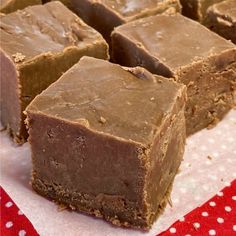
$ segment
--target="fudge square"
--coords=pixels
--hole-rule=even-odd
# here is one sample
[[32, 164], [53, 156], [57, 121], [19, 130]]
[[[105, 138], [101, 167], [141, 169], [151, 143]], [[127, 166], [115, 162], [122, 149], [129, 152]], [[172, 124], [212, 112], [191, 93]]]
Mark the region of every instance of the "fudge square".
[[112, 35], [113, 60], [125, 66], [140, 66], [144, 67], [153, 73], [162, 75], [166, 77], [174, 77], [177, 81], [187, 86], [188, 101], [186, 107], [187, 136], [203, 128], [212, 126], [226, 114], [231, 109], [234, 104], [234, 100], [236, 77], [236, 46], [232, 43], [222, 38], [198, 23], [178, 14], [170, 16], [160, 15], [138, 20], [116, 28]]
[[15, 11], [19, 9], [22, 9], [28, 6], [33, 5], [42, 4], [42, 1], [40, 0], [1, 0], [0, 3], [0, 12], [5, 13], [10, 13]]
[[71, 0], [72, 7], [75, 12], [87, 23], [100, 32], [109, 43], [110, 41], [110, 35], [114, 28], [115, 27], [138, 18], [140, 18], [161, 13], [171, 8], [175, 11], [181, 11], [179, 0], [123, 0], [103, 0], [99, 1], [95, 0]]
[[219, 2], [221, 2], [224, 0], [180, 0], [181, 4], [183, 8], [182, 11], [183, 15], [184, 15], [195, 20], [197, 20], [201, 22], [203, 21], [206, 15], [207, 9], [212, 5]]
[[185, 128], [184, 108], [186, 97], [185, 86], [159, 76], [155, 76], [141, 68], [126, 69], [104, 60], [87, 57], [83, 57], [79, 63], [75, 65], [58, 80], [50, 86], [33, 100], [26, 110], [33, 164], [32, 186], [40, 194], [61, 204], [61, 203], [73, 209], [103, 218], [119, 226], [133, 227], [145, 229], [149, 229], [165, 204], [172, 183], [182, 159], [184, 151], [186, 133]]
[[226, 0], [221, 3], [215, 4], [211, 7], [208, 9], [205, 21], [205, 25], [213, 31], [217, 33], [223, 37], [230, 40], [234, 43], [236, 44], [236, 1], [234, 0]]
[[1, 17], [0, 30], [1, 37], [0, 60], [1, 62], [0, 67], [1, 71], [0, 75], [1, 93], [1, 121], [3, 126], [8, 128], [9, 132], [17, 142], [21, 143], [25, 141], [27, 137], [27, 133], [25, 128], [23, 111], [33, 98], [61, 76], [64, 72], [77, 62], [84, 55], [107, 59], [108, 57], [108, 47], [105, 41], [100, 34], [88, 26], [60, 2], [52, 2], [45, 5], [32, 6], [20, 11], [15, 12]]

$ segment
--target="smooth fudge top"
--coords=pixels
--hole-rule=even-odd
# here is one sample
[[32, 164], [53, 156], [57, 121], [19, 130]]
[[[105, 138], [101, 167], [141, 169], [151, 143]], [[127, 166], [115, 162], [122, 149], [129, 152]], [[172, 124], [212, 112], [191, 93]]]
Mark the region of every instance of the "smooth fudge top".
[[31, 6], [24, 9], [1, 17], [0, 25], [1, 43], [1, 47], [14, 61], [18, 63], [32, 59], [40, 54], [51, 53], [59, 53], [68, 47], [85, 47], [86, 45], [93, 44], [99, 41], [103, 40], [102, 36], [96, 31], [87, 25], [78, 17], [69, 10], [60, 2], [55, 1], [42, 5]]
[[[153, 11], [155, 11], [155, 9], [166, 8], [166, 6], [172, 6], [170, 5], [176, 6], [180, 6], [179, 1], [180, 0], [102, 0], [98, 2], [102, 4], [103, 4], [111, 9], [115, 11], [122, 16], [127, 18], [136, 16], [146, 12]], [[92, 0], [92, 2], [97, 2], [93, 0]]]
[[144, 144], [150, 144], [153, 140], [154, 135], [160, 130], [161, 126], [164, 122], [172, 113], [176, 112], [174, 107], [177, 102], [183, 106], [185, 98], [185, 86], [176, 83], [159, 76], [154, 76], [142, 68], [133, 68], [125, 69], [120, 66], [104, 60], [87, 57], [83, 57], [80, 61], [68, 71], [57, 81], [35, 98], [27, 109], [27, 113], [35, 113], [40, 114], [67, 122], [80, 124], [91, 130], [114, 136], [118, 138]]
[[[234, 23], [236, 23], [236, 1], [234, 0], [227, 0], [220, 3], [216, 4], [213, 5], [211, 9], [217, 14], [222, 15], [222, 14], [225, 16], [223, 17], [226, 25], [229, 26], [229, 24]], [[219, 19], [222, 20], [224, 20], [223, 19]]]
[[174, 71], [178, 69], [179, 67], [187, 65], [215, 54], [219, 54], [225, 50], [235, 48], [235, 45], [212, 32], [200, 24], [179, 14], [169, 16], [165, 15], [158, 15], [134, 21], [116, 28], [113, 32], [113, 34], [118, 33], [129, 39], [131, 41], [151, 54]]

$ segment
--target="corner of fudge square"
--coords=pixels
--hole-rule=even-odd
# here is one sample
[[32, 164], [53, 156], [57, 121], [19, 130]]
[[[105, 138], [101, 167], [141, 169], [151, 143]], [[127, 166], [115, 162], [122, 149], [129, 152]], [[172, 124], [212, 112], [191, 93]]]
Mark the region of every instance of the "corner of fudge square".
[[80, 61], [69, 70], [57, 81], [50, 86], [33, 100], [26, 110], [29, 133], [29, 141], [31, 146], [33, 167], [32, 184], [34, 190], [45, 197], [67, 206], [74, 210], [87, 213], [102, 218], [116, 225], [143, 229], [148, 230], [161, 211], [166, 202], [174, 179], [182, 159], [185, 145], [185, 125], [184, 110], [186, 98], [186, 91], [185, 86], [159, 76], [155, 76], [142, 68], [125, 68], [104, 60], [84, 56]]
[[206, 26], [213, 31], [225, 38], [232, 41], [235, 45], [236, 43], [236, 4], [235, 0], [226, 0], [224, 1], [219, 1], [219, 3], [215, 4], [208, 8], [206, 16], [203, 23]]
[[104, 59], [108, 59], [108, 46], [102, 36], [92, 28], [87, 25], [77, 16], [67, 8], [60, 2], [56, 1], [41, 5], [30, 6], [21, 10], [1, 16], [0, 27], [1, 42], [0, 51], [0, 98], [1, 114], [0, 116], [3, 127], [7, 128], [17, 143], [22, 143], [26, 141], [28, 136], [24, 122], [25, 117], [23, 111], [36, 95], [40, 93], [59, 78], [63, 73], [79, 61], [80, 58], [85, 55], [92, 56]]
[[89, 25], [95, 29], [100, 32], [110, 45], [110, 35], [114, 28], [118, 26], [132, 21], [136, 19], [143, 18], [152, 15], [160, 14], [167, 11], [170, 12], [181, 12], [181, 5], [179, 0], [142, 0], [143, 1], [137, 0], [128, 1], [100, 0], [101, 1], [93, 0], [70, 0], [74, 12], [79, 16]]
[[37, 5], [42, 4], [42, 1], [40, 0], [1, 0], [0, 3], [0, 15], [3, 14], [8, 14], [18, 10], [23, 9], [29, 6], [33, 5]]
[[124, 66], [142, 66], [154, 74], [165, 76], [167, 78], [174, 77], [178, 83], [186, 84], [188, 99], [186, 105], [186, 123], [187, 135], [190, 135], [202, 129], [214, 126], [218, 121], [222, 119], [235, 104], [236, 62], [236, 45], [214, 33], [199, 23], [189, 19], [179, 14], [169, 16], [160, 15], [149, 17], [126, 24], [115, 28], [112, 34], [112, 53], [113, 61]]

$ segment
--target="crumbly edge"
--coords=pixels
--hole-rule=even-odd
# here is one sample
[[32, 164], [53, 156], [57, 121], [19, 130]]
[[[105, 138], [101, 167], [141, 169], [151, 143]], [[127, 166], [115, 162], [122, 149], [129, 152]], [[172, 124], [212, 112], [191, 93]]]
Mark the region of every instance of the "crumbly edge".
[[[100, 211], [91, 207], [89, 207], [83, 206], [83, 202], [87, 201], [83, 197], [78, 205], [74, 205], [67, 202], [63, 200], [63, 196], [56, 190], [55, 186], [48, 184], [47, 184], [40, 180], [34, 177], [34, 173], [33, 171], [31, 184], [34, 191], [35, 191], [42, 196], [52, 201], [56, 204], [57, 204], [59, 210], [63, 209], [71, 210], [83, 213], [94, 216], [98, 218], [101, 218], [107, 221], [116, 226], [137, 229], [147, 231], [151, 228], [151, 225], [145, 226], [146, 227], [142, 226], [135, 225], [130, 222], [123, 222], [117, 218], [115, 217], [110, 217], [104, 214]], [[173, 185], [173, 181], [169, 186], [164, 196], [164, 197], [159, 206], [159, 209], [156, 215], [156, 218], [160, 216], [163, 213], [167, 203], [170, 203], [170, 195]], [[67, 190], [63, 190], [62, 189], [63, 193], [68, 193], [68, 191]], [[96, 198], [95, 197], [91, 195], [92, 198]], [[83, 194], [77, 193], [81, 195]], [[88, 193], [87, 196], [89, 196]]]

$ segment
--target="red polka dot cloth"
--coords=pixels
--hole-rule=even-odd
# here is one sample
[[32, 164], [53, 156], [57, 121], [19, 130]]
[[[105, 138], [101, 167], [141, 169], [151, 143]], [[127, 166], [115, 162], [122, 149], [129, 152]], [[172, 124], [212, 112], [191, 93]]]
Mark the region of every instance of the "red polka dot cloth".
[[[175, 223], [166, 231], [158, 235], [160, 236], [203, 236], [207, 235], [212, 236], [216, 235], [223, 236], [236, 236], [236, 180], [235, 180], [221, 191], [216, 194], [213, 198], [200, 207], [197, 208]], [[1, 199], [1, 214], [0, 231], [2, 236], [37, 236], [38, 234], [30, 222], [18, 208], [16, 205], [0, 186]]]
[[0, 185], [0, 200], [1, 210], [0, 214], [1, 218], [0, 223], [0, 235], [3, 236], [37, 236], [39, 235], [25, 215], [21, 212], [17, 206], [7, 194]]
[[219, 192], [212, 198], [202, 206], [197, 208], [175, 223], [166, 231], [158, 235], [161, 236], [216, 236], [236, 236], [236, 179], [230, 184], [223, 189], [223, 190]]

